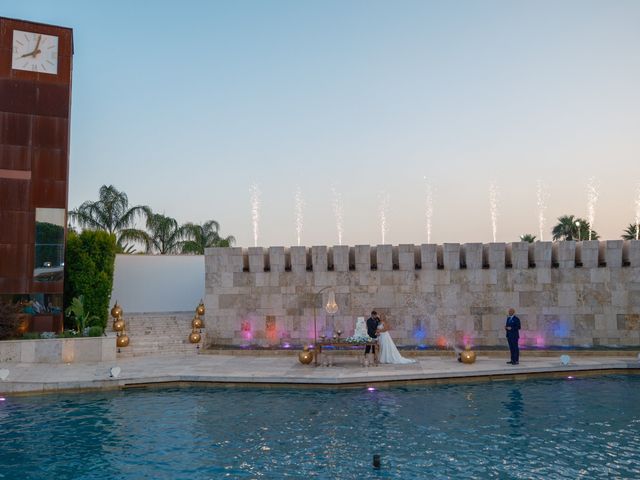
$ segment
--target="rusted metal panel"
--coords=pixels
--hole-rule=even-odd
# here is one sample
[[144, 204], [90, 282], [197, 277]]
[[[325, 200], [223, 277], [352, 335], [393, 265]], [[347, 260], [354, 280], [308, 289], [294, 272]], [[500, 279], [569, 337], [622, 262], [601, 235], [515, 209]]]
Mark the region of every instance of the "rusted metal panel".
[[[4, 173], [0, 177], [0, 293], [63, 293], [63, 281], [41, 282], [34, 281], [35, 229], [35, 208], [67, 208], [68, 182], [69, 125], [73, 44], [71, 29], [0, 17], [0, 171]], [[12, 68], [13, 30], [58, 36], [58, 63], [57, 74], [40, 73]]]
[[50, 148], [34, 148], [32, 151], [32, 168], [34, 178], [62, 181], [66, 181], [68, 177], [68, 169], [67, 154], [66, 150]]
[[0, 144], [0, 169], [17, 170], [31, 171], [31, 165], [29, 148], [20, 146]]

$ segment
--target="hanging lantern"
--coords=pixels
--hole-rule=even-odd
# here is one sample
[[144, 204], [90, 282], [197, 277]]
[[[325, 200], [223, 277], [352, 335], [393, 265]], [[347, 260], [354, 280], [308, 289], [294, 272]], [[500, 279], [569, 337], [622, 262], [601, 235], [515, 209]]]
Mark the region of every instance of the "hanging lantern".
[[123, 312], [121, 307], [118, 305], [117, 300], [116, 302], [111, 310], [111, 316], [115, 318], [119, 318], [121, 317]]
[[329, 291], [328, 299], [327, 303], [325, 307], [326, 312], [332, 315], [336, 313], [338, 313], [337, 312], [339, 308], [335, 298], [335, 292], [332, 290]]

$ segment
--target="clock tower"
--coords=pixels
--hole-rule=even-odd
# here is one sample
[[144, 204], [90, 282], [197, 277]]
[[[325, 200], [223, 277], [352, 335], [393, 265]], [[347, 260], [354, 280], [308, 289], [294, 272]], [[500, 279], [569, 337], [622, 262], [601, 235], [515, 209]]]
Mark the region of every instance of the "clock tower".
[[60, 330], [62, 326], [62, 304], [68, 193], [70, 118], [73, 43], [72, 30], [68, 28], [0, 17], [0, 304], [23, 302], [31, 318], [29, 327], [33, 330]]

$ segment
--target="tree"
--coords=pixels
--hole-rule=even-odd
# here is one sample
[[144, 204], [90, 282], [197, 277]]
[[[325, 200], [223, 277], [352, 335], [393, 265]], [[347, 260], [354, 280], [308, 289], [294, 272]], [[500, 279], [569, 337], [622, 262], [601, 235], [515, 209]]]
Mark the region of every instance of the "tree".
[[520, 236], [520, 241], [525, 242], [532, 243], [535, 241], [536, 237], [535, 235], [529, 234], [524, 234]]
[[203, 255], [206, 248], [215, 247], [229, 247], [235, 243], [235, 239], [233, 236], [221, 237], [219, 234], [219, 223], [214, 220], [210, 220], [201, 225], [199, 224], [188, 223], [183, 226], [185, 239], [182, 243], [182, 253]]
[[79, 295], [81, 296], [73, 298], [73, 299], [69, 307], [65, 310], [65, 314], [75, 322], [76, 330], [79, 335], [84, 335], [84, 332], [87, 327], [96, 326], [100, 326], [100, 320], [98, 316], [92, 314], [86, 310], [84, 303], [84, 295]]
[[126, 242], [140, 242], [147, 246], [148, 239], [145, 232], [135, 228], [135, 222], [137, 218], [152, 213], [148, 206], [136, 206], [129, 208], [127, 193], [119, 191], [112, 185], [103, 185], [99, 191], [99, 201], [84, 201], [77, 209], [70, 211], [69, 215], [80, 227], [91, 230], [101, 230], [116, 236], [116, 242], [121, 252], [131, 251], [131, 246]]
[[558, 218], [558, 224], [552, 228], [552, 236], [553, 240], [589, 240], [589, 233], [591, 233], [591, 240], [595, 240], [599, 238], [598, 233], [590, 229], [590, 225], [585, 219], [576, 217], [573, 215], [564, 215]]
[[624, 231], [622, 238], [626, 240], [635, 240], [639, 238], [638, 231], [638, 224], [635, 223], [631, 223]]
[[185, 234], [185, 228], [180, 226], [174, 218], [163, 215], [150, 212], [147, 216], [146, 224], [148, 241], [147, 246], [147, 253], [171, 254], [180, 252]]
[[64, 288], [65, 310], [70, 307], [74, 298], [83, 296], [83, 307], [86, 312], [90, 312], [99, 318], [99, 324], [103, 329], [107, 326], [109, 304], [112, 289], [115, 257], [117, 248], [115, 235], [100, 231], [85, 230], [79, 235], [72, 232], [68, 234], [65, 259], [65, 277]]

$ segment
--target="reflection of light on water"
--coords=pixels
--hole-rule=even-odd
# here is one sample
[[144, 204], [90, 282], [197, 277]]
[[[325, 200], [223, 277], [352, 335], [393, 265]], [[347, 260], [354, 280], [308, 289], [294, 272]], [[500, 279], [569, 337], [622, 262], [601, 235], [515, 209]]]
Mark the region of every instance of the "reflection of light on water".
[[542, 241], [544, 240], [543, 236], [544, 232], [545, 222], [545, 215], [546, 205], [549, 194], [547, 190], [546, 185], [540, 180], [538, 180], [537, 185], [537, 198], [539, 233], [539, 240]]
[[379, 209], [380, 223], [382, 243], [384, 246], [385, 240], [387, 228], [387, 220], [389, 201], [389, 193], [382, 193], [380, 196], [379, 205]]
[[301, 244], [301, 237], [303, 225], [303, 212], [304, 202], [301, 190], [299, 186], [297, 186], [295, 194], [295, 211], [296, 223], [297, 245], [300, 246]]
[[589, 231], [588, 239], [591, 240], [592, 238], [592, 230], [594, 229], [595, 215], [595, 209], [596, 205], [599, 195], [598, 191], [599, 189], [599, 185], [595, 177], [591, 177], [588, 182], [587, 187], [587, 195], [588, 199], [587, 206], [588, 215]]
[[340, 193], [336, 189], [334, 185], [332, 188], [332, 204], [336, 225], [338, 237], [338, 244], [342, 246], [343, 228], [343, 210], [342, 197]]
[[497, 186], [493, 181], [489, 188], [489, 199], [491, 220], [492, 224], [492, 228], [493, 242], [497, 242], [497, 223], [498, 211], [499, 191]]
[[251, 198], [251, 207], [252, 219], [254, 242], [254, 246], [258, 246], [259, 223], [260, 197], [261, 193], [259, 188], [257, 184], [252, 184], [250, 188]]

